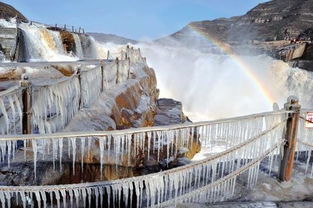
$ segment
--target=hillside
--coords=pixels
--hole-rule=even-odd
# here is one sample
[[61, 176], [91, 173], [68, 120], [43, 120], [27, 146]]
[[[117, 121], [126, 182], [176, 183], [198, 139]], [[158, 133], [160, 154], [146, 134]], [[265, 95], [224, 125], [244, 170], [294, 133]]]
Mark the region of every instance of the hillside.
[[313, 0], [273, 0], [268, 2], [260, 4], [243, 15], [230, 18], [221, 18], [213, 20], [200, 21], [190, 23], [179, 31], [167, 37], [155, 41], [159, 43], [169, 45], [181, 45], [198, 49], [205, 52], [216, 52], [220, 53], [220, 50], [215, 46], [214, 42], [219, 41], [218, 45], [223, 44], [229, 48], [232, 48], [233, 52], [241, 54], [267, 54], [275, 58], [288, 62], [291, 66], [313, 71], [313, 55], [312, 57], [313, 45], [311, 41], [313, 38]]
[[313, 38], [313, 25], [312, 27], [313, 19], [313, 0], [274, 0], [260, 4], [245, 14], [246, 15], [230, 18], [223, 18], [210, 21], [206, 21], [192, 22], [181, 30], [171, 35], [170, 37], [179, 40], [186, 39], [190, 40], [192, 35], [189, 30], [196, 30], [215, 38], [228, 42], [237, 41], [257, 40], [261, 41], [280, 40], [296, 38], [300, 37], [303, 38]]
[[129, 44], [127, 43], [136, 44], [137, 42], [137, 41], [130, 39], [129, 39], [119, 36], [111, 34], [99, 33], [87, 33], [96, 39], [98, 41], [103, 43], [107, 43], [109, 42], [117, 44]]
[[21, 21], [26, 22], [28, 22], [27, 18], [21, 13], [13, 7], [7, 4], [0, 2], [0, 19], [5, 19], [7, 20], [14, 17], [18, 17]]

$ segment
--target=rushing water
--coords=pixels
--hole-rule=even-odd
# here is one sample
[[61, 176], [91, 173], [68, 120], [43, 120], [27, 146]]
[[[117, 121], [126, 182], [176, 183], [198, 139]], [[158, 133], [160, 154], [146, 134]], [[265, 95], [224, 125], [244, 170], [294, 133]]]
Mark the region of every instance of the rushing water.
[[[275, 60], [265, 55], [255, 56], [244, 56], [240, 57], [247, 67], [243, 69], [231, 56], [206, 53], [191, 49], [176, 47], [167, 47], [156, 45], [142, 44], [140, 47], [147, 58], [148, 65], [154, 68], [156, 72], [161, 97], [169, 97], [182, 101], [185, 112], [191, 119], [195, 121], [211, 119], [215, 119], [272, 110], [273, 102], [277, 102], [281, 108], [289, 95], [295, 95], [299, 97], [302, 105], [305, 107], [312, 107], [311, 92], [313, 85], [312, 73], [298, 68], [291, 68], [284, 62]], [[263, 93], [270, 94], [273, 98], [272, 103]], [[260, 82], [264, 87], [266, 92], [262, 92], [258, 85]], [[254, 75], [253, 79], [247, 75], [246, 69]], [[257, 84], [255, 80], [259, 80]]]
[[77, 60], [77, 58], [69, 56], [65, 51], [61, 38], [60, 33], [55, 31], [49, 30], [42, 26], [35, 25], [21, 24], [20, 27], [23, 31], [23, 33], [25, 44], [26, 52], [25, 56], [28, 61], [40, 61], [44, 60], [51, 61], [60, 61]]

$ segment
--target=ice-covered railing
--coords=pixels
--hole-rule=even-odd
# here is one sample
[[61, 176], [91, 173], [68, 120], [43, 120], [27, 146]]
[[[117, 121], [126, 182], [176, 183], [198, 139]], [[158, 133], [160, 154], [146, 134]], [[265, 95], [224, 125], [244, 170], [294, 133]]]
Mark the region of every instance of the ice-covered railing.
[[313, 122], [312, 124], [313, 109], [304, 109], [302, 110], [301, 110], [299, 123], [298, 130], [296, 153], [296, 160], [302, 164], [304, 164], [304, 172], [312, 177], [313, 177], [313, 163], [312, 159], [313, 143]]
[[[79, 77], [80, 81], [81, 96], [81, 107], [90, 107], [93, 103], [99, 96], [102, 91], [103, 91], [102, 86], [103, 79], [104, 79], [102, 75], [103, 74], [101, 66], [92, 65], [90, 66], [86, 66], [81, 68]], [[91, 69], [88, 68], [92, 67], [91, 68]], [[107, 69], [110, 70], [112, 69]]]
[[81, 94], [80, 89], [80, 85], [78, 77], [75, 74], [74, 76], [60, 80], [57, 84], [55, 83], [51, 85], [37, 85], [33, 84], [31, 88], [32, 96], [32, 104], [31, 109], [32, 115], [31, 119], [32, 123], [32, 129], [34, 133], [39, 133], [54, 132], [62, 130], [78, 111], [79, 107]]
[[[23, 130], [22, 129], [22, 124], [23, 114], [22, 110], [23, 106], [21, 105], [22, 101], [22, 93], [23, 87], [22, 89], [19, 84], [6, 90], [0, 92], [0, 135], [13, 134], [21, 134]], [[0, 163], [9, 158], [14, 157], [15, 152], [17, 148], [17, 141], [0, 141]], [[8, 166], [10, 163], [8, 159]]]
[[22, 92], [23, 88], [21, 88], [19, 84], [6, 90], [0, 92], [0, 134], [21, 134], [22, 132], [22, 108], [23, 106], [21, 105], [22, 101]]
[[136, 49], [132, 47], [128, 46], [125, 48], [127, 49], [121, 50], [120, 55], [121, 59], [126, 60], [126, 59], [130, 59], [130, 62], [135, 63], [144, 63], [146, 62], [146, 58], [141, 55], [141, 53], [140, 48]]
[[[128, 165], [137, 158], [139, 154], [145, 153], [146, 159], [155, 154], [156, 160], [160, 160], [161, 151], [164, 151], [164, 146], [166, 147], [165, 152], [167, 161], [176, 156], [179, 147], [192, 148], [193, 143], [199, 139], [202, 147], [211, 150], [217, 142], [223, 144], [223, 148], [227, 149], [241, 143], [267, 129], [279, 123], [284, 119], [285, 113], [283, 112], [259, 114], [250, 116], [206, 122], [201, 122], [190, 124], [176, 125], [165, 127], [138, 128], [134, 129], [110, 131], [83, 132], [61, 133], [38, 135], [10, 136], [1, 137], [0, 141], [7, 141], [28, 140], [32, 144], [32, 151], [35, 155], [44, 153], [47, 156], [52, 153], [56, 159], [60, 158], [67, 159], [74, 162], [78, 159], [77, 154], [79, 155], [80, 162], [83, 162], [85, 152], [90, 152], [91, 147], [97, 154], [98, 160], [102, 164], [120, 164]], [[39, 153], [33, 147], [37, 146], [41, 144]], [[47, 158], [44, 154], [37, 158]], [[115, 158], [114, 162], [110, 158]], [[110, 156], [113, 151], [114, 155]]]
[[[225, 166], [227, 174], [226, 173], [225, 177], [222, 171], [222, 177], [218, 178], [216, 181], [208, 179], [203, 181], [211, 181], [209, 182], [204, 182], [204, 185], [191, 191], [181, 195], [170, 200], [164, 202], [159, 205], [161, 207], [174, 205], [177, 203], [214, 203], [227, 200], [232, 198], [236, 191], [236, 184], [240, 176], [244, 174], [247, 176], [247, 180], [244, 184], [249, 188], [251, 188], [257, 184], [258, 176], [260, 169], [260, 164], [265, 158], [269, 157], [269, 161], [273, 161], [274, 153], [279, 151], [279, 149], [283, 143], [283, 141], [279, 135], [279, 139], [275, 138], [276, 142], [269, 142], [271, 145], [260, 144], [259, 148], [265, 148], [255, 154], [255, 156], [248, 159], [243, 159], [243, 165], [237, 165], [234, 169], [234, 163], [237, 159], [230, 160], [229, 164], [222, 163], [222, 166]], [[202, 174], [202, 179], [208, 175], [207, 173]], [[271, 168], [272, 164], [268, 167]], [[235, 156], [234, 158], [239, 158]]]
[[[109, 154], [113, 149], [116, 162], [123, 160], [127, 162], [142, 151], [146, 151], [146, 157], [150, 157], [154, 154], [158, 157], [164, 148], [168, 158], [177, 153], [177, 145], [189, 148], [192, 144], [190, 140], [199, 138], [203, 147], [210, 146], [211, 142], [222, 141], [227, 143], [225, 150], [205, 160], [193, 163], [189, 165], [149, 175], [106, 182], [101, 182], [67, 185], [45, 186], [21, 186], [17, 187], [7, 186], [0, 187], [0, 199], [3, 205], [7, 205], [11, 199], [20, 200], [26, 205], [26, 198], [31, 198], [41, 205], [54, 201], [60, 206], [61, 201], [66, 207], [66, 203], [73, 204], [76, 200], [77, 206], [82, 203], [87, 206], [100, 206], [121, 205], [127, 207], [135, 204], [139, 207], [161, 205], [161, 203], [191, 193], [197, 189], [206, 187], [228, 178], [236, 171], [241, 173], [244, 168], [249, 169], [248, 185], [252, 186], [256, 182], [260, 158], [270, 155], [272, 156], [283, 140], [282, 136], [286, 122], [286, 112], [281, 111], [254, 115], [222, 120], [170, 126], [145, 128], [106, 132], [74, 133], [62, 133], [46, 135], [34, 135], [1, 137], [0, 141], [30, 140], [35, 168], [37, 160], [49, 154], [48, 146], [52, 152], [53, 160], [66, 160], [66, 156], [72, 157], [74, 170], [75, 160], [79, 157], [83, 165], [84, 157], [91, 147], [94, 153], [98, 149], [100, 165], [106, 163], [106, 158], [110, 158]], [[235, 186], [236, 179], [231, 179], [221, 187], [220, 183], [214, 191], [225, 197], [230, 197], [231, 193], [223, 192], [223, 188]], [[47, 148], [43, 151], [38, 150], [38, 143], [44, 143]], [[93, 144], [99, 144], [96, 149]], [[109, 195], [113, 201], [107, 198]], [[165, 149], [163, 144], [167, 144]], [[258, 161], [251, 165], [253, 161]], [[122, 157], [124, 153], [126, 158]]]
[[117, 60], [107, 64], [100, 63], [91, 65], [81, 65], [78, 69], [78, 73], [71, 77], [54, 84], [46, 86], [33, 86], [33, 109], [32, 107], [33, 115], [33, 124], [35, 128], [35, 132], [44, 133], [51, 133], [56, 132], [64, 128], [65, 126], [80, 108], [86, 108], [90, 107], [104, 90], [116, 86], [116, 84], [126, 81], [129, 77], [130, 65], [128, 60], [119, 61]]
[[[94, 60], [71, 62], [47, 62], [25, 63], [0, 63], [0, 66], [9, 67], [39, 67], [65, 65], [73, 66], [78, 71], [70, 77], [66, 77], [52, 83], [46, 84], [39, 84], [30, 80], [26, 80], [31, 102], [29, 108], [29, 113], [32, 119], [31, 123], [33, 133], [50, 133], [62, 130], [80, 108], [86, 107], [90, 107], [104, 90], [112, 88], [130, 78], [130, 70], [131, 64], [129, 59], [121, 60], [117, 59], [115, 60]], [[8, 93], [11, 89], [1, 92], [0, 101], [0, 121], [3, 125], [0, 126], [0, 133], [5, 134], [20, 134], [22, 126], [14, 120], [18, 119], [17, 115], [21, 115], [21, 108], [17, 108], [18, 105], [23, 106], [22, 100], [16, 98], [21, 98], [21, 89], [16, 93]]]

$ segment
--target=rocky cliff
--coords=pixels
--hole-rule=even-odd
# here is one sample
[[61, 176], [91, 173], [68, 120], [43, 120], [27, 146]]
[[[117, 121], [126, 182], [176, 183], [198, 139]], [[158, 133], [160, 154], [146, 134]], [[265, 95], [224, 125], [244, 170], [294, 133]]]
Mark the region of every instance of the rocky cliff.
[[289, 62], [291, 65], [300, 67], [309, 70], [313, 70], [313, 65], [311, 51], [312, 46], [311, 41], [313, 38], [313, 0], [273, 0], [268, 2], [260, 4], [243, 15], [230, 18], [222, 18], [210, 21], [204, 21], [192, 22], [179, 31], [167, 37], [158, 40], [156, 41], [165, 44], [181, 44], [190, 47], [195, 47], [207, 51], [214, 52], [214, 46], [213, 42], [219, 41], [231, 47], [234, 52], [243, 53], [248, 50], [250, 55], [252, 50], [255, 54], [266, 53], [276, 58]]
[[313, 19], [313, 0], [294, 0], [290, 1], [282, 0], [274, 0], [260, 4], [242, 16], [227, 18], [222, 18], [210, 21], [205, 21], [193, 22], [191, 23], [180, 31], [171, 35], [175, 39], [179, 39], [185, 36], [189, 36], [187, 32], [190, 27], [214, 37], [220, 40], [229, 42], [234, 41], [261, 40], [259, 41], [280, 40], [298, 38], [306, 39], [313, 38], [313, 29], [312, 25]]
[[7, 4], [0, 2], [0, 19], [4, 19], [9, 20], [11, 18], [17, 17], [20, 20], [24, 22], [28, 22], [27, 18], [21, 13], [13, 7]]

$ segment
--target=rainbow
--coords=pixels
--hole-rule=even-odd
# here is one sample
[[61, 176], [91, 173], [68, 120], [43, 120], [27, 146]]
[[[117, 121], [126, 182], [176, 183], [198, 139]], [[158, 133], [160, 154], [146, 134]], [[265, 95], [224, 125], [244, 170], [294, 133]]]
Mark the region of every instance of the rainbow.
[[275, 101], [274, 97], [264, 84], [258, 77], [254, 72], [254, 71], [240, 56], [236, 55], [231, 46], [221, 41], [209, 34], [204, 32], [197, 28], [191, 25], [188, 25], [189, 28], [208, 40], [209, 41], [214, 45], [216, 46], [231, 58], [242, 70], [249, 79], [254, 83], [256, 87], [264, 97], [270, 104], [273, 104]]

